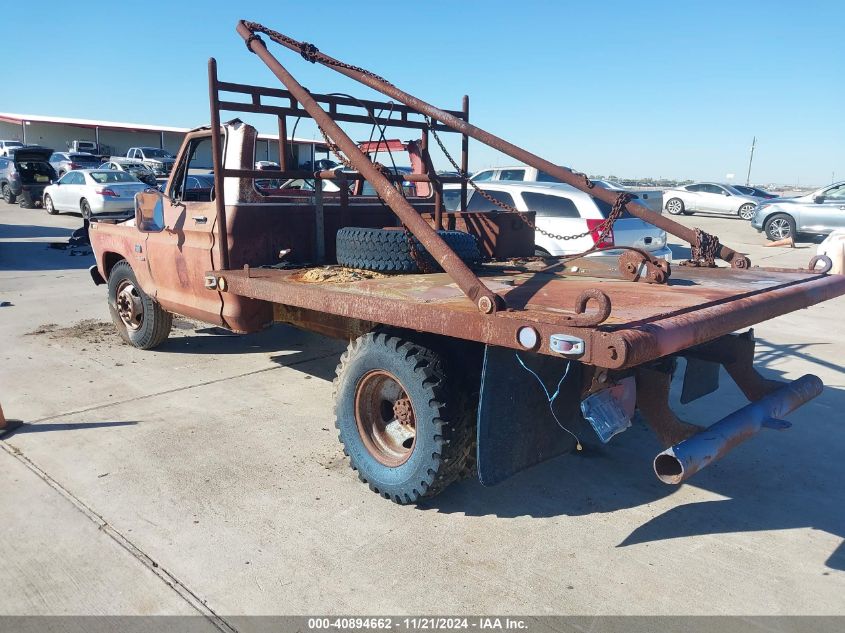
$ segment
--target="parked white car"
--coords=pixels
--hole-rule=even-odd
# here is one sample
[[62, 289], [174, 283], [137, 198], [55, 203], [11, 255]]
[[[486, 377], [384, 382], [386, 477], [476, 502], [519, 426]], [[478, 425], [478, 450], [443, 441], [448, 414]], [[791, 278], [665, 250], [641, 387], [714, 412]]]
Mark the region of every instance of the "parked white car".
[[0, 140], [0, 156], [11, 156], [14, 150], [25, 145], [22, 142], [14, 140]]
[[61, 179], [45, 188], [43, 196], [43, 207], [51, 214], [62, 212], [80, 212], [84, 220], [109, 218], [126, 219], [134, 215], [134, 195], [145, 190], [149, 187], [124, 171], [101, 170], [70, 170]]
[[[523, 165], [491, 168], [478, 171], [470, 179], [477, 183], [486, 182], [528, 182], [551, 183], [562, 183], [559, 179], [535, 168]], [[594, 180], [593, 182], [607, 189], [618, 191], [626, 191], [634, 196], [635, 200], [657, 213], [661, 213], [663, 208], [663, 194], [659, 189], [650, 190], [642, 189], [638, 190], [632, 189], [611, 181], [601, 180]]]
[[764, 198], [744, 194], [730, 185], [717, 183], [702, 182], [673, 188], [665, 191], [663, 196], [666, 211], [673, 215], [691, 215], [698, 212], [702, 212], [737, 215], [744, 220], [751, 220], [754, 215], [755, 209], [758, 203], [764, 200]]
[[[667, 261], [672, 261], [672, 253], [667, 244], [666, 232], [626, 212], [614, 225], [612, 233], [607, 236], [605, 242], [598, 244], [598, 228], [612, 210], [610, 205], [566, 184], [559, 183], [491, 182], [478, 183], [482, 190], [500, 201], [521, 211], [534, 211], [537, 215], [535, 221], [537, 228], [556, 235], [567, 236], [591, 231], [587, 236], [569, 240], [552, 238], [537, 231], [535, 235], [536, 254], [559, 256], [579, 253], [599, 245], [603, 247], [624, 246], [639, 248]], [[472, 187], [468, 189], [467, 212], [501, 211], [500, 208], [476, 193]], [[460, 203], [460, 185], [444, 185], [444, 207], [449, 210], [456, 210]]]

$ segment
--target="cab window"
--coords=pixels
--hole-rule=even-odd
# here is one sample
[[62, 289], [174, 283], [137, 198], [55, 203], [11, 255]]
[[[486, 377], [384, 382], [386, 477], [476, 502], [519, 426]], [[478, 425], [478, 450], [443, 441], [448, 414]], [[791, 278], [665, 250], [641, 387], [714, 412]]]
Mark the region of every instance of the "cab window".
[[192, 139], [187, 149], [179, 163], [174, 169], [174, 174], [170, 188], [169, 195], [172, 199], [187, 202], [211, 202], [214, 197], [212, 178], [209, 174], [212, 163], [212, 138], [208, 137]]

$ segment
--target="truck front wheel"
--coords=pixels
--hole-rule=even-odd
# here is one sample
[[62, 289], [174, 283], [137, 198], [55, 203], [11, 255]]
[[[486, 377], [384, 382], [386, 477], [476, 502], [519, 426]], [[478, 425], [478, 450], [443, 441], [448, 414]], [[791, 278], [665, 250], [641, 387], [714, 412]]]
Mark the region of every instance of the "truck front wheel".
[[402, 336], [383, 332], [372, 332], [352, 341], [340, 361], [334, 386], [336, 422], [341, 443], [360, 479], [378, 494], [399, 504], [414, 503], [426, 497], [432, 497], [463, 475], [474, 443], [474, 416], [464, 415], [452, 397], [446, 367], [440, 355], [428, 348]]
[[127, 343], [143, 350], [156, 348], [168, 338], [172, 324], [172, 315], [163, 309], [157, 301], [142, 291], [130, 266], [124, 259], [113, 266], [108, 278], [108, 300], [110, 315], [119, 335]]

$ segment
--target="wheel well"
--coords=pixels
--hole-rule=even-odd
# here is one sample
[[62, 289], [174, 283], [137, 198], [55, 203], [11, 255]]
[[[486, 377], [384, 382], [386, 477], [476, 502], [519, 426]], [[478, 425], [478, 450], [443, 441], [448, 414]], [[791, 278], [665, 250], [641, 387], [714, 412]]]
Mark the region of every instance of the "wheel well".
[[116, 264], [125, 259], [120, 254], [112, 252], [106, 252], [103, 256], [104, 276], [107, 280], [111, 271]]
[[771, 212], [766, 215], [761, 224], [764, 228], [765, 226], [774, 216], [779, 215], [784, 215], [790, 217], [797, 224], [795, 217], [793, 215], [781, 210], [777, 210]]

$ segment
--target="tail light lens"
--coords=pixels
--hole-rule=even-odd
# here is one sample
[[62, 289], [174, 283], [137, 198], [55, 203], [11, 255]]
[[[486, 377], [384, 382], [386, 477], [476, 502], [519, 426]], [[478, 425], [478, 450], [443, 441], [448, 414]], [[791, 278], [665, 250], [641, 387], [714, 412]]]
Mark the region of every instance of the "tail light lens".
[[606, 220], [592, 219], [586, 219], [587, 226], [591, 233], [590, 234], [595, 246], [601, 248], [614, 247], [614, 237], [612, 227], [608, 229], [602, 240], [600, 234], [601, 226]]
[[97, 189], [94, 193], [107, 197], [119, 197], [119, 195], [110, 188], [103, 188], [101, 189]]
[[79, 164], [71, 162], [70, 165], [70, 169], [74, 170], [83, 168], [82, 167], [80, 164]]

